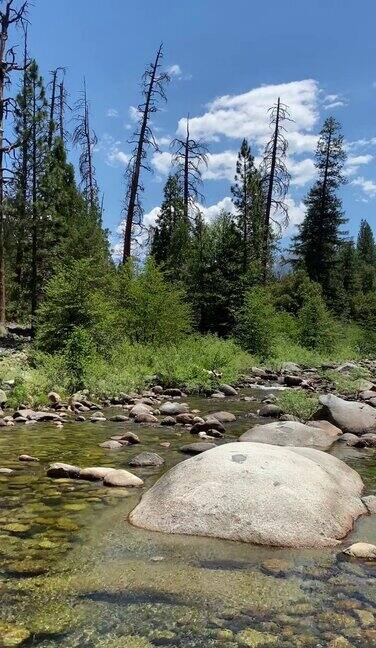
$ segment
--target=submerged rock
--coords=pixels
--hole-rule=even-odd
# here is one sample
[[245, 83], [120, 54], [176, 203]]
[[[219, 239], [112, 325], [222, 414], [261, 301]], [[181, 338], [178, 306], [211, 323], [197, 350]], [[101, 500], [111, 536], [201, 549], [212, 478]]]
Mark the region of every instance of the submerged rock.
[[39, 458], [31, 456], [27, 454], [22, 454], [17, 458], [22, 462], [38, 462], [40, 461]]
[[211, 420], [215, 419], [221, 423], [227, 423], [236, 421], [236, 417], [233, 413], [225, 411], [220, 411], [212, 413], [206, 417], [206, 420]]
[[238, 643], [242, 646], [246, 646], [250, 648], [255, 648], [271, 646], [275, 646], [279, 640], [277, 636], [269, 634], [270, 633], [261, 632], [252, 628], [247, 628], [237, 634], [237, 639]]
[[0, 475], [6, 476], [10, 475], [15, 474], [15, 471], [9, 468], [0, 468]]
[[158, 421], [157, 417], [150, 413], [146, 412], [144, 413], [140, 413], [135, 416], [134, 419], [136, 423], [148, 423], [153, 424], [158, 423]]
[[0, 622], [0, 645], [4, 647], [4, 648], [8, 648], [20, 646], [30, 638], [31, 634], [27, 629], [16, 625], [1, 621]]
[[342, 431], [359, 435], [367, 433], [376, 430], [376, 409], [365, 403], [354, 401], [346, 401], [332, 394], [328, 394], [320, 396], [319, 400], [322, 406], [315, 418], [326, 419], [338, 426]]
[[287, 448], [257, 443], [231, 443], [220, 446], [184, 461], [162, 476], [144, 496], [130, 515], [131, 523], [139, 527], [162, 532], [216, 537], [266, 545], [293, 547], [315, 547], [336, 545], [351, 529], [355, 519], [367, 511], [360, 498], [363, 486], [360, 476], [342, 461], [330, 455], [311, 448]]
[[99, 443], [99, 447], [106, 449], [113, 450], [120, 450], [123, 446], [123, 444], [119, 441], [110, 439], [100, 444]]
[[130, 466], [139, 467], [156, 466], [160, 466], [164, 464], [164, 459], [155, 453], [149, 452], [142, 452], [131, 459], [129, 463]]
[[340, 436], [340, 431], [325, 430], [321, 428], [311, 426], [295, 421], [289, 421], [287, 422], [277, 422], [257, 425], [240, 436], [239, 441], [246, 442], [253, 442], [269, 444], [280, 446], [309, 447], [325, 450], [329, 449], [332, 445]]
[[194, 455], [213, 449], [217, 447], [215, 443], [206, 442], [202, 441], [204, 442], [199, 442], [185, 445], [180, 448], [180, 451], [186, 454]]
[[376, 495], [369, 495], [362, 498], [363, 503], [364, 503], [367, 508], [369, 513], [374, 514], [376, 514]]

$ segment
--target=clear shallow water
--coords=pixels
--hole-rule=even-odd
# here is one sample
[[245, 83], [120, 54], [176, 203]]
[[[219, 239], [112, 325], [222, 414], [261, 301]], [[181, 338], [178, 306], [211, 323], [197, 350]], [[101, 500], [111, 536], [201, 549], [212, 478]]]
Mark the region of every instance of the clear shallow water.
[[[25, 645], [56, 647], [148, 648], [161, 645], [188, 647], [287, 646], [328, 646], [335, 637], [347, 638], [348, 644], [359, 648], [376, 646], [376, 629], [371, 615], [376, 605], [375, 566], [343, 560], [334, 549], [299, 551], [267, 548], [211, 539], [162, 535], [134, 528], [127, 523], [127, 516], [142, 494], [142, 490], [107, 489], [94, 483], [68, 480], [51, 480], [45, 476], [46, 463], [60, 460], [82, 466], [103, 465], [127, 468], [131, 457], [146, 449], [156, 451], [167, 460], [163, 470], [186, 458], [177, 449], [194, 438], [181, 428], [154, 428], [109, 422], [65, 424], [61, 430], [47, 424], [0, 429], [0, 466], [17, 469], [17, 475], [0, 478], [0, 637], [16, 636], [24, 628]], [[238, 422], [227, 427], [229, 438], [236, 436], [254, 423], [244, 416], [258, 407], [257, 403], [232, 400], [204, 400], [190, 398], [191, 406], [205, 413], [221, 409], [231, 410], [240, 414]], [[376, 492], [376, 455], [372, 452], [339, 447], [333, 451], [361, 472], [368, 492]], [[124, 426], [137, 432], [143, 443], [114, 453], [98, 447], [100, 442], [124, 430]], [[360, 539], [376, 543], [376, 517], [361, 518], [348, 542]], [[161, 469], [131, 469], [144, 479], [146, 489], [160, 476]], [[21, 464], [16, 457], [23, 452], [40, 457], [40, 464]], [[159, 446], [162, 441], [172, 442], [169, 449]]]

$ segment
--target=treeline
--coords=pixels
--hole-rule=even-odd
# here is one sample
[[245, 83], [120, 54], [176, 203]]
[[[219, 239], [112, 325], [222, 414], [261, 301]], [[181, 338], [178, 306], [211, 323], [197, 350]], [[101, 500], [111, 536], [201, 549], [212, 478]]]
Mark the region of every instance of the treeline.
[[[155, 227], [146, 231], [143, 221], [142, 198], [144, 175], [149, 166], [150, 153], [159, 147], [152, 129], [160, 103], [165, 101], [169, 77], [163, 66], [162, 46], [142, 76], [142, 96], [138, 109], [139, 120], [132, 138], [133, 152], [125, 175], [124, 230], [122, 262], [117, 265], [110, 255], [107, 234], [102, 225], [103, 212], [94, 161], [97, 139], [91, 125], [89, 104], [85, 86], [71, 114], [75, 124], [70, 135], [64, 68], [56, 68], [46, 84], [39, 71], [37, 62], [29, 56], [25, 15], [27, 3], [15, 10], [15, 0], [6, 1], [1, 11], [0, 69], [0, 123], [10, 134], [0, 145], [4, 168], [0, 175], [0, 317], [33, 323], [38, 348], [50, 353], [63, 352], [81, 372], [79, 359], [99, 352], [103, 357], [124, 338], [134, 344], [172, 344], [193, 331], [235, 338], [245, 349], [264, 357], [274, 353], [278, 336], [309, 349], [333, 349], [341, 335], [341, 322], [356, 321], [360, 326], [356, 347], [368, 353], [376, 349], [376, 248], [371, 227], [363, 219], [356, 242], [348, 236], [339, 190], [346, 180], [343, 170], [346, 156], [340, 125], [331, 116], [324, 122], [318, 141], [315, 159], [317, 176], [304, 201], [306, 213], [288, 250], [280, 251], [280, 238], [289, 218], [286, 199], [290, 180], [286, 165], [289, 110], [279, 99], [269, 112], [271, 134], [258, 165], [246, 139], [241, 144], [231, 188], [233, 208], [207, 223], [200, 208], [203, 172], [208, 161], [206, 144], [191, 137], [188, 117], [185, 134], [171, 142], [172, 165]], [[8, 30], [13, 24], [24, 27], [24, 59], [16, 64], [13, 47], [7, 51]], [[78, 182], [66, 152], [70, 144], [79, 148]], [[15, 97], [6, 97], [6, 88], [17, 79], [19, 87]]]

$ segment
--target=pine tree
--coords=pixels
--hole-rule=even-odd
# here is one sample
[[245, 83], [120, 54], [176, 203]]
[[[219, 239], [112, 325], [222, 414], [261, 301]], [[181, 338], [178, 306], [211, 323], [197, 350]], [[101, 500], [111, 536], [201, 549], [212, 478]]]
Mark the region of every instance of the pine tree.
[[248, 272], [251, 264], [258, 266], [261, 262], [263, 227], [264, 197], [260, 172], [255, 168], [254, 161], [248, 142], [244, 139], [241, 146], [236, 165], [236, 173], [234, 183], [231, 188], [233, 198], [232, 198], [236, 211], [235, 222], [241, 237], [242, 263], [242, 270], [245, 275]]
[[365, 293], [376, 290], [376, 246], [372, 230], [370, 226], [366, 220], [362, 220], [357, 240], [357, 245], [356, 249], [358, 258], [358, 271], [361, 291]]
[[312, 280], [321, 284], [326, 297], [333, 297], [333, 278], [338, 257], [338, 251], [344, 235], [340, 228], [346, 222], [342, 210], [342, 203], [336, 192], [345, 181], [342, 170], [346, 157], [339, 123], [334, 118], [330, 117], [324, 123], [317, 146], [315, 164], [319, 177], [305, 199], [306, 213], [304, 220], [299, 226], [298, 233], [293, 240], [292, 250], [294, 257], [293, 263], [305, 268], [309, 276]]
[[164, 198], [153, 235], [151, 249], [151, 253], [158, 264], [163, 264], [164, 268], [168, 274], [176, 279], [180, 279], [184, 277], [186, 267], [187, 253], [189, 246], [189, 234], [190, 226], [185, 214], [183, 196], [181, 186], [176, 175], [168, 176], [164, 189]]

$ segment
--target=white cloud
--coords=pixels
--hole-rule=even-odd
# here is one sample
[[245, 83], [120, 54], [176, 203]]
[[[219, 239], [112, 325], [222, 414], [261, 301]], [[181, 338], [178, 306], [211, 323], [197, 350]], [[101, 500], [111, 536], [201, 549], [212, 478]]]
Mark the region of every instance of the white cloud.
[[291, 175], [291, 185], [299, 186], [303, 186], [314, 179], [316, 175], [316, 170], [313, 159], [308, 158], [301, 160], [295, 160], [290, 157], [287, 161], [287, 168]]
[[358, 170], [361, 165], [365, 165], [372, 161], [374, 156], [369, 154], [367, 155], [360, 155], [356, 156], [352, 155], [349, 155], [346, 161], [345, 170], [345, 174], [348, 176], [355, 174]]
[[119, 115], [118, 111], [117, 110], [113, 108], [109, 108], [107, 112], [107, 117], [112, 118], [118, 117]]
[[[259, 147], [263, 147], [270, 135], [268, 110], [281, 96], [281, 101], [287, 104], [294, 122], [287, 122], [288, 136], [291, 151], [313, 151], [316, 144], [317, 138], [310, 133], [317, 121], [318, 97], [319, 92], [318, 85], [313, 79], [274, 85], [268, 85], [259, 87], [239, 95], [223, 95], [207, 105], [208, 110], [202, 116], [190, 118], [190, 130], [193, 138], [218, 141], [222, 136], [233, 139], [247, 138]], [[186, 120], [182, 118], [179, 122], [177, 131], [180, 135], [185, 132]]]
[[324, 97], [323, 102], [323, 106], [325, 110], [331, 109], [348, 105], [348, 100], [340, 95], [336, 94], [329, 94]]
[[292, 197], [287, 197], [285, 202], [286, 202], [288, 209], [289, 219], [289, 223], [287, 227], [283, 232], [283, 236], [288, 236], [294, 233], [296, 226], [302, 222], [305, 214], [306, 208], [303, 202], [295, 202]]
[[167, 73], [172, 77], [176, 77], [180, 78], [182, 75], [182, 71], [179, 65], [177, 64], [172, 64], [174, 65], [170, 65], [167, 69]]
[[235, 173], [235, 169], [237, 156], [237, 152], [232, 150], [227, 150], [220, 153], [208, 154], [207, 159], [208, 164], [207, 168], [203, 167], [203, 179], [208, 180], [217, 180], [224, 179], [233, 181]]
[[361, 176], [358, 176], [358, 177], [353, 180], [352, 180], [351, 184], [355, 186], [359, 186], [369, 199], [370, 198], [375, 198], [376, 196], [376, 182], [372, 180], [368, 180]]
[[139, 119], [141, 113], [140, 112], [137, 107], [133, 106], [130, 106], [129, 109], [129, 114], [130, 118], [133, 122], [137, 122]]
[[347, 147], [348, 149], [359, 148], [364, 148], [364, 147], [376, 145], [376, 137], [375, 137], [367, 139], [365, 138], [360, 139], [350, 142], [347, 143]]
[[171, 142], [171, 138], [167, 136], [162, 136], [160, 137], [155, 137], [155, 140], [159, 147], [160, 146], [169, 146]]
[[224, 210], [229, 212], [234, 213], [235, 209], [230, 197], [227, 196], [212, 205], [207, 207], [201, 204], [196, 204], [202, 213], [206, 221], [211, 221], [218, 217], [220, 213]]
[[163, 152], [155, 152], [152, 157], [151, 162], [157, 173], [162, 176], [166, 176], [170, 172], [172, 160], [172, 156], [170, 152], [165, 151]]

